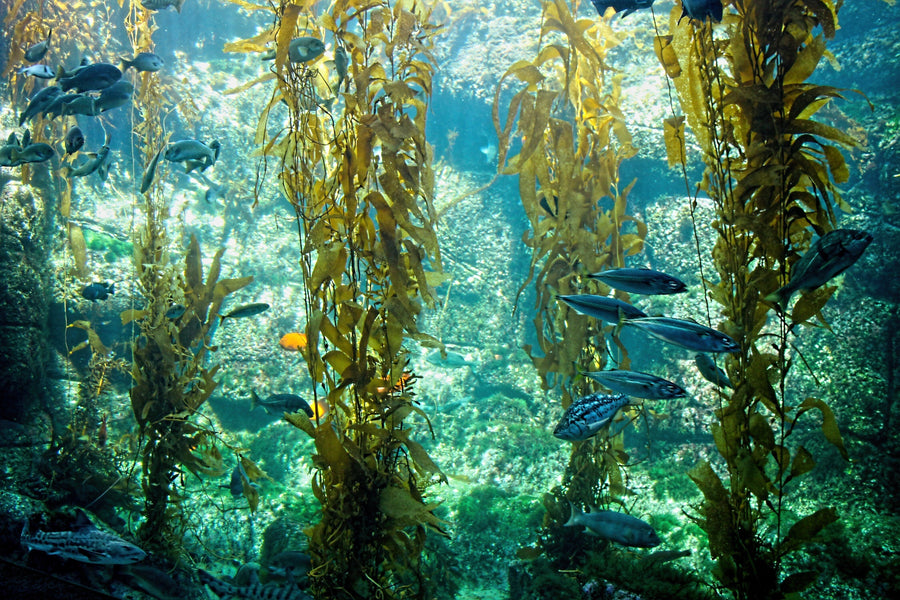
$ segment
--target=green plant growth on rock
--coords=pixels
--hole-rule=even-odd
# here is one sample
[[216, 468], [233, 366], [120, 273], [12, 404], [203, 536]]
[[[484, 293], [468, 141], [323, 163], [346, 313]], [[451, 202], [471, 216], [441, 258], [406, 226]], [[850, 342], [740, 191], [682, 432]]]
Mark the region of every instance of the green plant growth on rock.
[[[327, 415], [288, 415], [288, 421], [308, 434], [315, 442], [313, 491], [322, 506], [321, 519], [306, 530], [313, 563], [309, 581], [316, 598], [424, 598], [428, 592], [421, 558], [429, 531], [443, 533], [441, 520], [433, 513], [438, 504], [427, 501], [427, 488], [446, 478], [413, 436], [431, 433], [430, 423], [415, 432], [407, 418], [414, 414], [428, 418], [414, 401], [414, 380], [403, 343], [410, 338], [434, 347], [442, 346], [431, 336], [419, 331], [416, 320], [423, 307], [436, 305], [435, 288], [443, 279], [434, 225], [432, 151], [424, 136], [435, 60], [430, 51], [437, 28], [432, 22], [433, 4], [406, 0], [390, 3], [337, 0], [318, 16], [311, 5], [282, 2], [273, 5], [274, 26], [254, 38], [229, 44], [226, 51], [263, 52], [271, 43], [276, 51], [270, 72], [244, 87], [267, 81], [276, 83], [272, 97], [261, 113], [256, 139], [262, 155], [279, 161], [278, 183], [297, 214], [297, 249], [304, 280], [307, 346], [303, 353], [312, 381], [314, 402], [328, 404]], [[300, 36], [333, 42], [333, 55], [298, 60], [290, 42]], [[269, 133], [269, 112], [284, 102], [289, 111], [288, 127]]]
[[[518, 175], [520, 199], [532, 227], [523, 240], [532, 250], [530, 274], [519, 293], [533, 280], [536, 293], [536, 316], [533, 322], [540, 349], [525, 346], [547, 390], [559, 386], [562, 395], [561, 406], [565, 410], [574, 399], [597, 390], [592, 381], [576, 376], [576, 369], [593, 370], [603, 368], [610, 361], [607, 345], [618, 346], [618, 368], [628, 368], [628, 354], [616, 335], [617, 327], [578, 313], [556, 299], [557, 295], [578, 293], [608, 295], [611, 288], [584, 275], [623, 265], [626, 256], [640, 252], [647, 228], [627, 213], [627, 195], [630, 188], [619, 183], [619, 165], [636, 152], [618, 106], [621, 93], [620, 83], [605, 62], [606, 53], [619, 42], [605, 21], [592, 18], [577, 20], [563, 0], [543, 1], [541, 47], [534, 61], [520, 61], [511, 66], [498, 83], [494, 104], [494, 122], [499, 138], [499, 170]], [[548, 506], [550, 518], [566, 520], [569, 511], [568, 500], [584, 505], [605, 505], [625, 491], [622, 465], [627, 463], [622, 437], [601, 435], [575, 445], [560, 488], [553, 491], [555, 506]], [[499, 97], [513, 80], [521, 86], [510, 101], [505, 121], [501, 122]], [[509, 156], [515, 135], [523, 140], [517, 155]], [[627, 302], [628, 294], [617, 290], [615, 297]], [[623, 232], [627, 224], [636, 230], [632, 233]]]
[[[783, 558], [812, 541], [823, 528], [838, 518], [834, 508], [823, 507], [794, 521], [787, 518], [786, 503], [795, 481], [815, 467], [817, 458], [791, 437], [797, 426], [816, 414], [826, 439], [847, 457], [833, 412], [821, 398], [792, 398], [788, 384], [788, 373], [800, 357], [792, 348], [790, 336], [801, 335], [806, 327], [825, 322], [821, 311], [836, 288], [828, 285], [801, 295], [790, 310], [765, 299], [785, 281], [813, 238], [836, 227], [835, 207], [848, 210], [837, 187], [849, 177], [841, 149], [855, 146], [852, 137], [813, 118], [818, 110], [843, 93], [840, 89], [808, 83], [837, 27], [837, 6], [829, 0], [738, 0], [721, 28], [685, 19], [678, 24], [679, 13], [673, 10], [670, 21], [672, 54], [661, 54], [666, 70], [673, 78], [685, 115], [699, 142], [707, 168], [700, 186], [715, 203], [717, 240], [711, 259], [719, 280], [705, 280], [708, 292], [725, 317], [719, 328], [739, 342], [741, 350], [723, 360], [735, 391], [721, 395], [711, 435], [722, 460], [721, 471], [705, 460], [689, 472], [705, 497], [695, 518], [708, 535], [710, 552], [717, 563], [716, 577], [738, 598], [760, 600], [793, 597], [816, 580], [815, 569], [784, 573]], [[670, 160], [684, 162], [683, 118], [679, 130], [669, 134]]]

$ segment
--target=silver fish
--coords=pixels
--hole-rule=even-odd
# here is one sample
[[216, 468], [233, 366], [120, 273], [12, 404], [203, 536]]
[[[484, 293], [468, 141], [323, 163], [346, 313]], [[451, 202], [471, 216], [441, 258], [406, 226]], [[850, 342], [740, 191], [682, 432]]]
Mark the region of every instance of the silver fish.
[[658, 338], [676, 345], [701, 352], [740, 352], [740, 346], [732, 338], [725, 334], [695, 322], [667, 317], [645, 317], [641, 318], [626, 320], [624, 324], [636, 327]]
[[198, 167], [203, 171], [210, 166], [214, 165], [218, 158], [221, 146], [217, 140], [208, 145], [197, 140], [189, 139], [169, 144], [164, 153], [164, 157], [167, 161], [174, 162], [185, 162], [186, 173]]
[[577, 294], [573, 295], [560, 295], [556, 297], [580, 313], [604, 321], [616, 324], [621, 320], [628, 320], [647, 316], [644, 312], [629, 304], [618, 299], [604, 296], [585, 294]]
[[629, 399], [625, 394], [613, 395], [607, 395], [595, 393], [576, 399], [566, 410], [553, 432], [554, 437], [568, 441], [582, 441], [596, 434], [611, 421], [618, 410], [629, 403]]
[[140, 189], [140, 193], [144, 193], [149, 189], [153, 182], [158, 163], [164, 149], [160, 148], [154, 156], [142, 176], [142, 181]]
[[733, 385], [730, 379], [724, 370], [716, 365], [715, 361], [705, 354], [700, 353], [695, 356], [695, 363], [701, 375], [708, 381], [717, 386], [733, 389]]
[[29, 524], [26, 520], [21, 536], [21, 542], [29, 551], [36, 550], [67, 559], [94, 564], [121, 565], [139, 562], [145, 558], [146, 554], [143, 550], [113, 534], [102, 531], [93, 525], [83, 512], [79, 510], [77, 519], [72, 530], [55, 532], [36, 531], [32, 536], [29, 531]]
[[18, 71], [19, 74], [23, 74], [26, 76], [31, 76], [42, 79], [53, 79], [56, 75], [52, 68], [47, 65], [39, 64], [20, 68]]
[[626, 370], [610, 370], [607, 371], [582, 372], [582, 374], [600, 383], [615, 392], [645, 399], [668, 399], [686, 396], [686, 391], [675, 383], [650, 374]]
[[295, 413], [302, 410], [311, 419], [314, 415], [313, 411], [309, 404], [300, 396], [293, 394], [273, 394], [269, 396], [264, 400], [259, 397], [254, 390], [251, 390], [251, 410], [254, 410], [257, 406], [261, 406], [269, 414]]
[[571, 507], [571, 515], [565, 526], [585, 527], [584, 532], [630, 547], [651, 548], [659, 545], [661, 541], [654, 529], [647, 523], [637, 518], [627, 514], [614, 511], [602, 510], [595, 510], [585, 513], [570, 503]]
[[35, 63], [41, 60], [46, 54], [49, 48], [49, 45], [53, 30], [51, 29], [48, 34], [47, 38], [43, 41], [35, 44], [30, 47], [25, 51], [24, 58], [28, 63]]
[[143, 72], [158, 72], [164, 65], [164, 61], [156, 54], [149, 52], [140, 52], [134, 58], [120, 57], [122, 65], [121, 70], [124, 72], [133, 67], [136, 71]]
[[873, 240], [872, 235], [864, 231], [848, 229], [836, 229], [824, 235], [814, 242], [806, 253], [792, 266], [789, 283], [764, 298], [784, 309], [795, 291], [800, 290], [812, 290], [824, 284], [854, 264], [862, 255]]
[[649, 269], [639, 268], [619, 268], [589, 275], [587, 277], [602, 281], [615, 289], [632, 293], [654, 295], [665, 295], [678, 293], [686, 291], [686, 283], [668, 274]]
[[249, 304], [242, 305], [233, 309], [225, 315], [220, 315], [220, 325], [226, 318], [244, 318], [254, 316], [266, 311], [270, 308], [270, 305], [266, 303], [251, 303]]

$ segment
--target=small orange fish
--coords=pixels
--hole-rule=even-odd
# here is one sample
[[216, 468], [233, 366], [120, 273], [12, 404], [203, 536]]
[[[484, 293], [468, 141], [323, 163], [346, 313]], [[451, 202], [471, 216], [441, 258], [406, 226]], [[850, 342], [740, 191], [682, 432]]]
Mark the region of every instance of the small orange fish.
[[[415, 376], [411, 371], [404, 371], [395, 383], [389, 388], [385, 385], [377, 387], [376, 390], [379, 394], [399, 393], [405, 391], [412, 383]], [[388, 380], [382, 380], [386, 384], [390, 381]]]
[[320, 419], [328, 413], [329, 409], [327, 402], [324, 400], [318, 400], [309, 404], [313, 412], [313, 419]]
[[299, 351], [306, 348], [307, 342], [307, 337], [304, 333], [290, 332], [281, 337], [279, 344], [283, 349], [291, 351]]

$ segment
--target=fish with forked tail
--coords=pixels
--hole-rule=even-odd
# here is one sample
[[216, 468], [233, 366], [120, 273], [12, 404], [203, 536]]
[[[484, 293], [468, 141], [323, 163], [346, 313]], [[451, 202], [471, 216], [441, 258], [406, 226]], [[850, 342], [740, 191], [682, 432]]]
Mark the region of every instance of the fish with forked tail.
[[577, 312], [597, 319], [615, 324], [622, 320], [628, 320], [647, 316], [643, 311], [619, 299], [604, 296], [587, 294], [575, 294], [571, 295], [558, 295], [558, 299], [564, 302]]
[[729, 336], [719, 331], [692, 321], [666, 317], [646, 317], [635, 319], [626, 320], [624, 324], [633, 326], [645, 331], [657, 338], [682, 347], [702, 352], [722, 352], [726, 353], [739, 352], [740, 348], [739, 344]]
[[218, 159], [221, 146], [218, 141], [214, 141], [208, 145], [196, 140], [189, 139], [178, 141], [170, 144], [165, 150], [164, 157], [167, 161], [174, 162], [183, 162], [185, 165], [185, 172], [189, 173], [199, 167], [201, 172], [206, 170], [210, 166], [214, 165]]
[[608, 510], [592, 510], [586, 513], [570, 503], [571, 509], [571, 515], [565, 526], [583, 527], [586, 533], [630, 547], [651, 548], [659, 545], [661, 541], [652, 526], [642, 520], [627, 514]]
[[677, 278], [662, 272], [644, 268], [617, 268], [589, 275], [587, 277], [602, 281], [615, 289], [631, 293], [653, 295], [665, 295], [679, 293], [686, 290], [686, 284]]
[[650, 374], [625, 370], [610, 370], [606, 371], [580, 372], [584, 375], [598, 382], [616, 392], [646, 399], [669, 399], [682, 397], [686, 396], [686, 391], [675, 383]]

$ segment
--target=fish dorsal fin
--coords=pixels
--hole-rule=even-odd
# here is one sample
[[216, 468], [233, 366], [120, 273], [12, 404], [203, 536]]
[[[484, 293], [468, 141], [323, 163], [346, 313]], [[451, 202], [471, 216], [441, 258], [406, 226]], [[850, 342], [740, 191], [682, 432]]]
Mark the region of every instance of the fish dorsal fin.
[[96, 528], [92, 521], [89, 518], [83, 510], [77, 508], [76, 515], [76, 520], [73, 526], [74, 529], [78, 530], [90, 528]]

